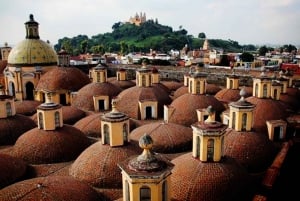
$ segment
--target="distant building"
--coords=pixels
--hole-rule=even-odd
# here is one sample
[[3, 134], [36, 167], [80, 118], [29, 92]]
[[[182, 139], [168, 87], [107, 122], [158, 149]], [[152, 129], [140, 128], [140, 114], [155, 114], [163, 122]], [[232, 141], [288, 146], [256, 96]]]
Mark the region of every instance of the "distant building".
[[146, 22], [146, 14], [141, 12], [138, 16], [138, 13], [135, 13], [137, 14], [133, 17], [130, 17], [129, 21], [128, 22], [132, 24], [136, 24], [134, 25], [139, 26], [143, 23]]

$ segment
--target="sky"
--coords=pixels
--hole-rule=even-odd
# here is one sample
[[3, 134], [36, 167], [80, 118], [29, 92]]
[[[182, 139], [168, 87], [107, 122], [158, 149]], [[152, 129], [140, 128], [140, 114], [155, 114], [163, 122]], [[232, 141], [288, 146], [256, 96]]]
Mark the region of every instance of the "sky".
[[188, 34], [197, 37], [200, 32], [205, 32], [207, 39], [221, 39], [226, 40], [230, 39], [236, 41], [242, 45], [250, 44], [257, 45], [279, 45], [290, 44], [300, 46], [300, 0], [141, 0], [137, 1], [131, 0], [20, 0], [0, 0], [0, 24], [2, 25], [0, 31], [0, 47], [4, 46], [5, 41], [10, 47], [25, 39], [25, 27], [24, 23], [29, 20], [29, 15], [33, 14], [35, 19], [39, 24], [39, 31], [40, 39], [45, 41], [49, 40], [51, 44], [56, 45], [59, 39], [66, 37], [71, 38], [80, 35], [86, 35], [90, 38], [91, 36], [112, 32], [112, 27], [115, 23], [128, 21], [130, 17], [135, 16], [136, 14], [145, 13], [147, 19], [157, 20], [160, 24], [172, 27], [174, 31], [179, 30], [181, 26], [183, 29], [187, 30]]

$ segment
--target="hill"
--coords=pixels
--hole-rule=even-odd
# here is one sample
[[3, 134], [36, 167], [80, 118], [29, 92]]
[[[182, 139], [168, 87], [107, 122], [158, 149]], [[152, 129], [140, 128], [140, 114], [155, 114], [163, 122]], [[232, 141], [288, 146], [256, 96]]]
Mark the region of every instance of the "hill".
[[[165, 53], [171, 50], [180, 50], [187, 44], [190, 49], [198, 49], [203, 46], [204, 38], [197, 38], [191, 35], [187, 35], [188, 31], [184, 29], [174, 31], [172, 27], [160, 24], [156, 21], [148, 20], [137, 27], [135, 24], [117, 22], [112, 27], [113, 31], [111, 33], [107, 33], [95, 35], [90, 38], [85, 35], [79, 35], [72, 38], [65, 37], [58, 40], [58, 43], [54, 47], [57, 52], [63, 47], [73, 55], [77, 55], [81, 53], [98, 53], [102, 54], [105, 52], [112, 52], [124, 54], [131, 52], [147, 52], [151, 49]], [[252, 51], [257, 50], [254, 45], [239, 46], [238, 41], [217, 39], [209, 39], [210, 46], [217, 49], [221, 49], [225, 52], [239, 52], [243, 50]]]

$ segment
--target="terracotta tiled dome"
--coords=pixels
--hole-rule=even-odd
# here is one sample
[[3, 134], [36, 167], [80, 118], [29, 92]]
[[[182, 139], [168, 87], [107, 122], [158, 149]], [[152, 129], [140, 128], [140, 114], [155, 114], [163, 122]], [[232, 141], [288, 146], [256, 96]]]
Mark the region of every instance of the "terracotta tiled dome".
[[12, 201], [19, 200], [24, 200], [39, 201], [43, 200], [52, 201], [62, 200], [67, 201], [100, 201], [105, 199], [92, 188], [88, 185], [77, 180], [69, 176], [50, 176], [46, 177], [41, 177], [25, 180], [6, 187], [0, 190], [0, 200]]
[[74, 124], [74, 127], [78, 128], [80, 130], [87, 136], [92, 137], [101, 138], [101, 116], [104, 114], [98, 113], [94, 113], [96, 114], [91, 114], [81, 119]]
[[42, 75], [37, 85], [36, 90], [56, 91], [61, 90], [77, 91], [84, 86], [90, 83], [90, 81], [89, 77], [80, 70], [76, 68], [72, 67], [56, 67]]
[[240, 93], [240, 89], [229, 89], [225, 88], [221, 90], [215, 94], [215, 99], [216, 97], [219, 101], [224, 103], [227, 104], [231, 102], [239, 100], [241, 97], [239, 93]]
[[202, 200], [209, 201], [232, 201], [251, 200], [249, 198], [251, 193], [247, 192], [250, 188], [251, 181], [249, 176], [245, 169], [234, 160], [228, 157], [224, 158], [219, 162], [209, 162], [203, 163], [198, 160], [193, 158], [191, 153], [187, 153], [176, 158], [171, 161], [175, 166], [172, 171], [171, 185], [170, 187], [173, 201], [189, 201]]
[[122, 188], [122, 176], [117, 164], [122, 161], [133, 155], [137, 155], [140, 151], [140, 148], [129, 144], [124, 146], [112, 147], [108, 145], [103, 145], [101, 141], [98, 141], [90, 146], [83, 152], [80, 155], [74, 162], [71, 167], [69, 172], [71, 176], [72, 176], [79, 180], [86, 182], [91, 185], [95, 187], [102, 188]]
[[278, 151], [271, 140], [265, 135], [261, 135], [260, 133], [252, 132], [230, 130], [227, 134], [225, 139], [224, 150], [225, 155], [233, 158], [239, 162], [247, 169], [249, 173], [259, 173], [263, 172], [270, 166]]
[[[221, 90], [222, 89], [218, 86], [214, 84], [207, 83], [206, 86], [206, 94], [215, 95], [217, 92]], [[183, 86], [179, 88], [174, 92], [174, 99], [175, 99], [184, 94], [188, 93], [188, 88], [187, 86]]]
[[18, 114], [22, 114], [28, 116], [34, 115], [35, 114], [37, 110], [36, 111], [37, 107], [41, 104], [41, 102], [32, 100], [24, 100], [22, 101], [15, 101], [15, 106], [17, 115]]
[[[84, 111], [77, 108], [73, 106], [62, 106], [63, 122], [66, 124], [72, 125], [78, 121], [86, 116], [86, 113]], [[37, 114], [35, 113], [31, 118], [37, 123]]]
[[13, 147], [12, 155], [23, 159], [27, 162], [31, 164], [53, 163], [70, 161], [75, 159], [82, 151], [90, 145], [88, 138], [78, 129], [66, 124], [62, 127], [58, 128], [55, 130], [44, 130], [37, 128], [28, 131], [18, 138], [18, 139]]
[[152, 123], [146, 124], [135, 129], [130, 133], [130, 140], [138, 146], [140, 138], [146, 133], [156, 142], [153, 146], [152, 150], [155, 152], [164, 153], [175, 153], [180, 152], [187, 151], [192, 149], [192, 130], [190, 127], [186, 127], [178, 124], [161, 122]]
[[167, 87], [170, 91], [175, 91], [179, 88], [183, 86], [183, 83], [182, 82], [174, 81], [161, 81], [161, 83]]
[[158, 114], [158, 118], [163, 116], [163, 107], [166, 103], [166, 105], [170, 104], [172, 100], [171, 99], [168, 93], [159, 87], [154, 86], [150, 87], [142, 87], [136, 86], [127, 89], [121, 92], [118, 97], [118, 109], [119, 111], [124, 113], [130, 117], [135, 119], [139, 119], [140, 114], [139, 111], [139, 101], [149, 100], [153, 100], [158, 102], [158, 106], [157, 110]]
[[108, 77], [108, 82], [109, 82], [124, 90], [125, 89], [132, 87], [136, 85], [136, 83], [131, 80], [117, 80], [116, 77], [110, 77], [109, 79]]
[[247, 101], [255, 105], [257, 105], [256, 106], [253, 113], [254, 117], [254, 119], [253, 128], [258, 131], [262, 133], [266, 133], [267, 135], [267, 130], [266, 121], [269, 120], [277, 120], [281, 119], [283, 120], [287, 118], [287, 107], [280, 101], [272, 99], [263, 99], [252, 96], [245, 99], [247, 100]]
[[[0, 189], [15, 182], [20, 179], [25, 175], [27, 169], [27, 165], [23, 160], [15, 158], [5, 154], [0, 154]], [[0, 197], [1, 199], [1, 194]]]
[[119, 94], [122, 90], [122, 89], [108, 82], [98, 83], [94, 82], [87, 85], [86, 85], [79, 90], [77, 95], [75, 96], [73, 101], [72, 106], [78, 107], [80, 109], [90, 111], [95, 111], [94, 107], [93, 96], [98, 95], [109, 96], [110, 98], [111, 99]]
[[16, 115], [6, 118], [0, 118], [0, 145], [11, 145], [15, 143], [19, 136], [20, 136], [27, 131], [32, 129], [36, 127], [36, 123], [29, 117], [20, 114], [16, 114]]
[[221, 114], [221, 112], [225, 110], [225, 108], [222, 103], [217, 100], [214, 96], [210, 95], [195, 95], [188, 93], [179, 97], [173, 101], [173, 102], [169, 105], [175, 109], [169, 119], [169, 122], [175, 123], [187, 126], [189, 126], [194, 123], [198, 121], [196, 109], [203, 109], [209, 107], [207, 106], [211, 106], [215, 109], [216, 113], [216, 117]]

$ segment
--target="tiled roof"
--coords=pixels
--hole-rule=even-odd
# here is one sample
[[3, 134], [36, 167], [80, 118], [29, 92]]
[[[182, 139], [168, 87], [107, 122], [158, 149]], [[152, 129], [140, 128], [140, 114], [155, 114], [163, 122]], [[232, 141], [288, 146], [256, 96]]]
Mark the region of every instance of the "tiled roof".
[[87, 116], [81, 119], [74, 124], [74, 127], [78, 128], [80, 130], [87, 136], [92, 137], [101, 138], [101, 116], [104, 114], [100, 113], [96, 113]]
[[101, 195], [88, 185], [73, 178], [69, 176], [50, 176], [46, 177], [41, 177], [30, 179], [24, 180], [20, 182], [14, 184], [0, 190], [0, 200], [14, 201], [18, 198], [22, 198], [22, 200], [41, 201], [39, 200], [55, 201], [59, 200], [70, 201], [82, 201], [86, 200], [91, 201], [98, 201], [105, 200]]
[[61, 162], [65, 162], [73, 160], [86, 148], [90, 145], [88, 138], [78, 129], [69, 125], [65, 124], [64, 126], [55, 130], [44, 130], [37, 128], [32, 129], [20, 136], [13, 147], [11, 155], [16, 157], [21, 158], [25, 161], [31, 164], [56, 163]]
[[41, 102], [32, 100], [24, 100], [20, 101], [15, 101], [15, 103], [16, 113], [21, 114], [28, 116], [34, 115], [36, 112], [37, 111], [37, 107], [41, 104], [42, 104]]
[[[27, 169], [27, 165], [23, 160], [15, 158], [11, 156], [4, 154], [0, 154], [0, 189], [5, 187], [17, 181], [22, 178], [25, 174]], [[1, 199], [1, 194], [0, 197]]]
[[221, 201], [228, 201], [249, 200], [249, 187], [251, 190], [250, 182], [250, 178], [245, 169], [239, 165], [236, 161], [228, 157], [224, 158], [219, 162], [208, 162], [204, 163], [192, 157], [192, 153], [186, 153], [186, 154], [179, 156], [171, 161], [175, 165], [172, 171], [172, 176], [170, 189], [173, 200], [180, 201], [193, 201], [198, 200]]
[[162, 117], [163, 115], [163, 107], [165, 104], [167, 105], [171, 103], [171, 99], [168, 94], [164, 90], [159, 87], [140, 87], [136, 86], [127, 89], [121, 92], [118, 97], [118, 101], [117, 108], [119, 111], [124, 113], [130, 117], [136, 119], [140, 119], [139, 116], [139, 101], [146, 101], [148, 100], [153, 101], [157, 101], [158, 103], [158, 117]]
[[94, 107], [93, 96], [101, 95], [105, 96], [109, 96], [110, 98], [111, 99], [119, 94], [122, 90], [122, 89], [108, 82], [100, 83], [94, 83], [94, 82], [87, 85], [86, 85], [79, 90], [77, 94], [74, 98], [72, 105], [79, 108], [80, 109], [90, 111], [95, 111]]
[[90, 146], [83, 152], [77, 158], [72, 165], [70, 169], [70, 175], [95, 187], [102, 188], [122, 188], [122, 178], [121, 171], [117, 165], [120, 162], [133, 155], [138, 155], [141, 151], [141, 149], [131, 144], [116, 147], [112, 147], [109, 145], [103, 145], [101, 141], [98, 141]]
[[202, 109], [206, 108], [211, 105], [215, 110], [217, 115], [221, 114], [221, 112], [226, 109], [225, 108], [214, 96], [210, 95], [193, 95], [189, 93], [188, 93], [179, 97], [173, 101], [173, 102], [169, 105], [175, 109], [173, 113], [171, 115], [169, 119], [169, 122], [175, 123], [187, 126], [189, 126], [194, 123], [198, 121], [196, 109]]
[[29, 117], [20, 114], [16, 114], [16, 115], [6, 118], [0, 118], [0, 145], [12, 145], [15, 143], [19, 136], [20, 136], [27, 131], [28, 131], [36, 127], [36, 123]]
[[132, 143], [135, 143], [138, 147], [139, 139], [146, 133], [151, 136], [154, 142], [155, 142], [152, 149], [154, 152], [163, 153], [175, 153], [190, 150], [192, 149], [192, 130], [190, 127], [186, 127], [178, 124], [161, 122], [152, 123], [146, 124], [135, 129], [130, 133], [130, 138]]
[[261, 133], [257, 133], [253, 131], [245, 132], [239, 132], [234, 130], [230, 130], [227, 134], [225, 138], [224, 150], [225, 155], [229, 156], [235, 159], [243, 165], [247, 169], [249, 173], [260, 173], [265, 171], [271, 164], [276, 155], [277, 151], [278, 151], [274, 145], [269, 139], [266, 135], [262, 135]]
[[276, 100], [268, 98], [268, 99], [259, 98], [252, 96], [245, 99], [247, 100], [247, 101], [255, 105], [254, 111], [253, 113], [254, 119], [253, 128], [262, 133], [265, 133], [267, 136], [267, 130], [266, 121], [269, 120], [273, 120], [286, 119], [288, 115], [286, 106], [283, 102]]
[[228, 103], [239, 100], [241, 96], [240, 95], [240, 90], [238, 89], [229, 89], [225, 88], [221, 90], [215, 94], [215, 98], [216, 98], [220, 101], [226, 103]]
[[109, 79], [108, 77], [108, 82], [109, 82], [123, 89], [123, 90], [134, 86], [136, 85], [135, 82], [134, 82], [131, 80], [117, 80], [116, 77], [110, 77]]
[[84, 86], [90, 83], [90, 81], [89, 77], [80, 70], [76, 68], [72, 67], [56, 67], [42, 75], [36, 87], [36, 90], [58, 91], [59, 90], [77, 91]]

